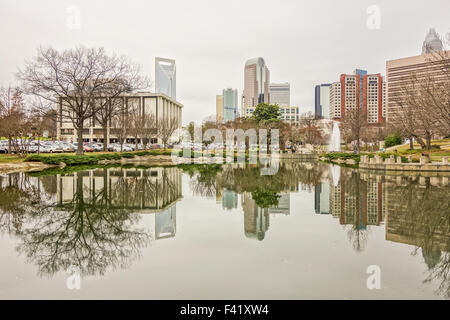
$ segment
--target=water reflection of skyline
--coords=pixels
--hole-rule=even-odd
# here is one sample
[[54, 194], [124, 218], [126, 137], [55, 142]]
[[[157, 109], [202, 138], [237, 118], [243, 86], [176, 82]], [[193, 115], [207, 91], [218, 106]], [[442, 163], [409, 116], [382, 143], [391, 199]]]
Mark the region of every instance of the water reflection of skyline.
[[[343, 226], [350, 244], [356, 252], [365, 250], [369, 238], [370, 228], [384, 228], [386, 240], [413, 246], [413, 255], [421, 255], [428, 269], [427, 281], [439, 279], [441, 286], [440, 291], [446, 294], [450, 293], [450, 217], [449, 180], [447, 176], [417, 176], [379, 175], [342, 167], [337, 180], [329, 165], [305, 163], [282, 163], [276, 176], [261, 176], [258, 168], [253, 166], [242, 167], [236, 166], [180, 168], [174, 167], [142, 169], [138, 168], [104, 168], [51, 176], [33, 176], [22, 174], [0, 175], [0, 229], [19, 238], [18, 251], [26, 255], [27, 259], [39, 267], [39, 273], [53, 274], [77, 260], [87, 274], [103, 274], [108, 267], [126, 267], [139, 257], [140, 250], [152, 241], [176, 237], [177, 223], [177, 203], [183, 198], [182, 189], [183, 173], [189, 173], [190, 190], [197, 195], [209, 198], [226, 213], [241, 213], [243, 217], [243, 233], [246, 238], [265, 241], [268, 231], [276, 235], [278, 231], [271, 228], [271, 220], [275, 215], [288, 222], [292, 212], [291, 202], [302, 194], [311, 193], [316, 215], [327, 215], [338, 224]], [[70, 249], [74, 242], [80, 255], [73, 255]], [[84, 237], [88, 242], [80, 241]]]
[[77, 189], [77, 184], [81, 178], [84, 201], [88, 202], [92, 201], [95, 194], [102, 191], [106, 200], [105, 205], [109, 208], [126, 208], [136, 214], [153, 214], [154, 218], [150, 226], [154, 240], [174, 237], [176, 233], [176, 203], [182, 199], [181, 180], [181, 171], [174, 167], [145, 169], [135, 168], [116, 168], [100, 169], [78, 172], [67, 175], [57, 175], [58, 202], [59, 206], [71, 201]]

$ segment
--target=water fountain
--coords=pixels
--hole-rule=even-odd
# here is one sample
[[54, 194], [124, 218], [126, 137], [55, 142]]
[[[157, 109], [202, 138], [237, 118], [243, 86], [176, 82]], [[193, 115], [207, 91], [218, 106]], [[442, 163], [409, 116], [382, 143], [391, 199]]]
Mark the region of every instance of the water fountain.
[[338, 186], [340, 179], [341, 170], [340, 166], [336, 165], [332, 165], [330, 169], [330, 172], [333, 184], [335, 187]]
[[329, 142], [328, 149], [329, 152], [339, 152], [340, 150], [340, 138], [341, 140], [339, 125], [335, 122], [333, 122], [333, 127]]

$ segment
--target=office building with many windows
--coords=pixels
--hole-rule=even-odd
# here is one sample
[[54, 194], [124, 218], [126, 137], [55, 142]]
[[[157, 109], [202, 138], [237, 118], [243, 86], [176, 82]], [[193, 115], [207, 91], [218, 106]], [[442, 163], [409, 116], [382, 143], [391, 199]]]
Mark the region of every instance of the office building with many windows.
[[[157, 125], [173, 119], [178, 123], [178, 127], [181, 128], [182, 114], [183, 105], [175, 100], [161, 93], [143, 92], [138, 92], [121, 95], [114, 99], [121, 110], [117, 113], [121, 115], [117, 123], [112, 119], [109, 121], [107, 129], [108, 143], [118, 142], [117, 125], [120, 125], [122, 119], [132, 112], [141, 116], [146, 114], [153, 115], [156, 124], [155, 131], [155, 136], [151, 139], [152, 143], [161, 143], [161, 141], [156, 135], [157, 130]], [[77, 142], [77, 131], [74, 127], [70, 114], [70, 110], [61, 98], [57, 107], [58, 118], [57, 125], [57, 139], [62, 141], [73, 142]], [[104, 142], [104, 133], [103, 128], [94, 116], [84, 120], [83, 129], [83, 141], [88, 142]], [[129, 133], [125, 139], [129, 142], [135, 142], [135, 138]], [[138, 137], [138, 144], [142, 140]]]
[[385, 97], [386, 87], [384, 79], [380, 74], [369, 74], [364, 70], [355, 69], [354, 74], [341, 74], [339, 82], [335, 82], [331, 84], [329, 97], [330, 103], [330, 108], [329, 115], [330, 119], [338, 120], [342, 120], [347, 110], [359, 110], [366, 118], [367, 123], [379, 126], [385, 124], [386, 110], [386, 101]]
[[271, 83], [269, 86], [269, 103], [272, 104], [276, 104], [280, 106], [290, 106], [290, 84], [288, 83]]
[[243, 115], [248, 116], [252, 114], [256, 106], [260, 103], [269, 103], [269, 92], [270, 74], [268, 69], [263, 58], [259, 57], [248, 60], [245, 64], [244, 75], [243, 109]]

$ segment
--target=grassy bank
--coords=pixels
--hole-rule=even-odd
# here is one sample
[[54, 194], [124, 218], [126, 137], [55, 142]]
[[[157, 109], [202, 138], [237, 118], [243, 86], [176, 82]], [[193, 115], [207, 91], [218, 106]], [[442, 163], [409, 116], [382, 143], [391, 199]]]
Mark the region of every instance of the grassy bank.
[[149, 151], [126, 152], [122, 153], [94, 153], [81, 155], [69, 154], [33, 154], [26, 157], [23, 161], [28, 162], [41, 162], [47, 164], [51, 164], [56, 165], [64, 163], [68, 166], [90, 165], [94, 165], [103, 160], [120, 160], [123, 158], [129, 159], [130, 158], [134, 158], [137, 156], [159, 156], [164, 155], [171, 156], [171, 150], [151, 150]]
[[431, 162], [432, 161], [438, 162], [442, 161], [442, 157], [446, 156], [450, 157], [450, 139], [443, 139], [439, 140], [432, 140], [431, 144], [433, 149], [427, 150], [421, 149], [419, 144], [415, 143], [414, 145], [414, 149], [412, 150], [409, 149], [409, 144], [400, 146], [398, 148], [394, 147], [390, 148], [391, 150], [386, 153], [389, 154], [398, 154], [404, 156], [412, 155], [413, 160], [419, 161], [421, 154], [424, 153], [429, 154]]
[[[376, 156], [374, 155], [378, 155], [383, 159], [389, 158], [392, 155], [396, 156], [401, 156], [403, 164], [404, 163], [408, 163], [408, 160], [406, 156], [396, 153], [398, 154], [392, 153], [362, 153], [358, 154], [350, 153], [332, 152], [334, 153], [328, 153], [320, 156], [327, 158], [325, 159], [330, 162], [334, 160], [339, 160], [337, 159], [346, 160], [350, 159], [354, 160], [357, 164], [361, 161], [361, 156], [366, 155], [370, 157], [368, 158], [372, 158]], [[413, 160], [413, 162], [420, 162], [417, 160]]]
[[[28, 162], [41, 162], [46, 164], [57, 165], [64, 163], [68, 166], [93, 165], [97, 164], [101, 161], [106, 160], [113, 160], [130, 159], [139, 156], [171, 156], [173, 151], [169, 149], [165, 150], [159, 149], [158, 150], [154, 150], [119, 153], [95, 153], [85, 154], [81, 156], [73, 154], [33, 154], [26, 157], [23, 161]], [[197, 151], [191, 151], [190, 157], [192, 158], [204, 156], [204, 153]], [[248, 160], [249, 156], [247, 152], [244, 157]], [[183, 157], [183, 152], [179, 151], [179, 156]], [[235, 151], [234, 157], [237, 158], [237, 154]], [[225, 151], [222, 157], [226, 157]], [[216, 156], [213, 152], [211, 156]]]
[[[60, 174], [61, 175], [67, 175], [76, 172], [88, 170], [103, 169], [115, 168], [130, 169], [147, 169], [161, 167], [160, 164], [151, 165], [153, 164], [146, 165], [124, 164], [112, 163], [109, 164], [80, 165], [68, 166], [64, 168], [56, 167], [34, 172], [29, 172], [26, 174], [33, 177], [37, 177]], [[201, 173], [206, 171], [211, 172], [211, 170], [217, 171], [221, 170], [222, 165], [218, 164], [213, 164], [209, 165], [203, 164], [167, 164], [163, 166], [166, 168], [176, 167], [179, 168], [191, 176], [199, 171]]]

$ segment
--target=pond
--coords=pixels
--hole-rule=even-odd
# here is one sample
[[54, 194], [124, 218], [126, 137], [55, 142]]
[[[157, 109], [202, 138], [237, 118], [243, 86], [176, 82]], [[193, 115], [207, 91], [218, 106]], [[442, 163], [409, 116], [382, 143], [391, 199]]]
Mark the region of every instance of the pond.
[[315, 162], [285, 162], [281, 163], [275, 175], [262, 175], [257, 165], [190, 165], [155, 167], [105, 167], [80, 170], [53, 170], [36, 173], [17, 173], [0, 176], [0, 299], [49, 299], [116, 299], [120, 298], [149, 299], [450, 299], [450, 187], [448, 174], [425, 176], [372, 173]]

